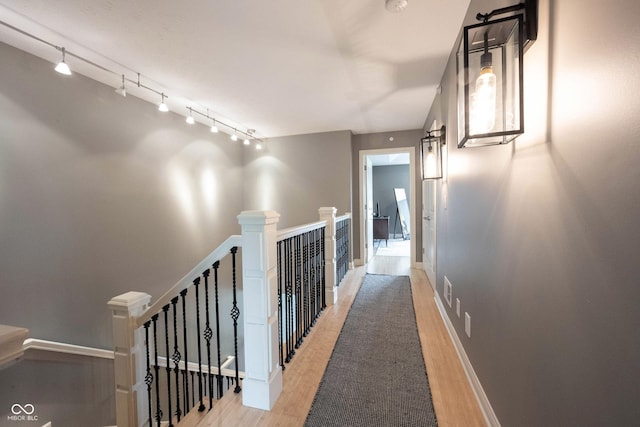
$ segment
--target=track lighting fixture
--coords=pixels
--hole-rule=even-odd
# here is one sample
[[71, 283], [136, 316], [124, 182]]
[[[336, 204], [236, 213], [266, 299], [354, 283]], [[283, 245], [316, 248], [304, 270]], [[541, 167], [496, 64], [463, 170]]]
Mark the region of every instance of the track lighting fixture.
[[186, 123], [191, 125], [195, 123], [194, 117], [193, 116], [193, 112], [191, 107], [188, 108], [189, 112], [189, 116], [186, 117]]
[[70, 75], [72, 74], [70, 69], [68, 65], [67, 65], [65, 61], [65, 57], [66, 51], [64, 47], [61, 48], [62, 54], [62, 60], [56, 65], [55, 70], [56, 71], [61, 74], [66, 75]]
[[[83, 62], [87, 65], [98, 69], [109, 74], [111, 76], [120, 74], [122, 83], [119, 87], [114, 88], [115, 92], [126, 98], [128, 91], [126, 85], [127, 81], [138, 88], [133, 92], [137, 96], [141, 89], [149, 91], [161, 96], [161, 102], [157, 104], [160, 112], [168, 112], [169, 108], [165, 101], [168, 97], [165, 93], [160, 91], [141, 82], [141, 75], [137, 72], [137, 79], [128, 79], [125, 74], [121, 74], [121, 71], [115, 71], [91, 60], [78, 55], [77, 53], [67, 52], [66, 48], [57, 45], [41, 38], [24, 30], [7, 23], [0, 19], [0, 26], [18, 33], [42, 44], [61, 52], [62, 56], [61, 60], [54, 68], [56, 72], [66, 75], [71, 75], [72, 73], [66, 61], [66, 54], [73, 56], [75, 60]], [[239, 138], [239, 134], [246, 135], [245, 144], [251, 145], [252, 140], [257, 146], [262, 141], [254, 136], [255, 129], [247, 129], [246, 131], [238, 130], [237, 125], [230, 125], [211, 117], [208, 109], [206, 115], [191, 107], [186, 107], [189, 111], [189, 116], [185, 118], [187, 123], [191, 124], [195, 124], [194, 113], [199, 114], [205, 118], [213, 120], [210, 130], [213, 133], [218, 133], [220, 124], [225, 127], [224, 132], [229, 134], [229, 130], [233, 129], [233, 134], [230, 134], [231, 139], [236, 142]]]
[[256, 150], [261, 150], [262, 148], [262, 144], [259, 142], [257, 142], [255, 146]]
[[118, 88], [115, 91], [115, 92], [124, 97], [126, 97], [125, 76], [123, 73], [122, 78], [122, 85]]
[[244, 138], [243, 143], [243, 144], [247, 146], [250, 145], [250, 140], [248, 138]]
[[161, 102], [158, 106], [158, 110], [162, 112], [168, 112], [169, 110], [167, 105], [164, 101], [165, 97], [164, 93], [161, 93]]

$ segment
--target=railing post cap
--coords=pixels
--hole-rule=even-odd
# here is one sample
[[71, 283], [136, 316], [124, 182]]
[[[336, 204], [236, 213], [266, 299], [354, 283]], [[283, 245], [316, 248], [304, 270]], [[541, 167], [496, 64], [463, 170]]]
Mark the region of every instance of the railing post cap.
[[337, 208], [333, 207], [320, 207], [319, 209], [319, 213], [322, 214], [331, 214], [335, 215], [337, 212]]
[[240, 225], [250, 224], [254, 225], [259, 224], [269, 224], [278, 223], [280, 215], [278, 212], [270, 210], [263, 211], [255, 210], [250, 211], [242, 211], [237, 217]]
[[141, 292], [131, 291], [112, 298], [108, 303], [108, 307], [116, 309], [121, 309], [126, 308], [130, 310], [139, 307], [143, 307], [149, 304], [151, 299], [151, 295]]

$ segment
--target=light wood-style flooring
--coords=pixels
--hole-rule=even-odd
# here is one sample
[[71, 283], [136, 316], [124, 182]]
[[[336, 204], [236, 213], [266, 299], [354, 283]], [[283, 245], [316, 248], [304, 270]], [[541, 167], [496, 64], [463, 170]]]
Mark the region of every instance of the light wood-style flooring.
[[283, 374], [283, 391], [272, 411], [264, 411], [242, 406], [241, 394], [228, 393], [207, 413], [191, 412], [180, 425], [204, 427], [209, 426], [281, 426], [294, 427], [303, 425], [340, 331], [352, 302], [366, 273], [398, 275], [410, 275], [414, 304], [421, 343], [439, 426], [461, 426], [468, 427], [485, 425], [484, 419], [441, 317], [435, 304], [433, 291], [424, 271], [410, 268], [409, 258], [376, 256], [367, 266], [351, 270], [340, 288], [338, 304], [327, 308]]

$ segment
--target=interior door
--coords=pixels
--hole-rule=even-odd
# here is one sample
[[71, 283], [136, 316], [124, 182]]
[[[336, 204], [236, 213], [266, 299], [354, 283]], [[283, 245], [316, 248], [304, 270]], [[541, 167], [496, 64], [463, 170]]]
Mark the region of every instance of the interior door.
[[423, 268], [433, 288], [435, 289], [435, 282], [436, 230], [435, 201], [435, 180], [425, 180], [422, 182], [423, 200], [422, 227], [423, 245]]
[[366, 213], [366, 224], [365, 226], [366, 236], [365, 244], [366, 258], [367, 263], [374, 256], [373, 223], [373, 197], [372, 162], [368, 155], [365, 158], [365, 170], [363, 175], [364, 179], [364, 191], [366, 195], [365, 200], [364, 212]]

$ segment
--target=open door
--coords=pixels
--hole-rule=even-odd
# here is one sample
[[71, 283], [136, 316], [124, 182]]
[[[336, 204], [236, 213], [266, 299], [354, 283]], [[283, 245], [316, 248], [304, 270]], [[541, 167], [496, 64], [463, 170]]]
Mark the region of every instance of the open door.
[[373, 197], [372, 164], [371, 158], [365, 156], [365, 162], [364, 166], [365, 168], [363, 176], [364, 177], [365, 201], [364, 211], [366, 214], [366, 222], [365, 226], [366, 236], [365, 244], [366, 258], [366, 262], [368, 262], [374, 257], [373, 232]]
[[426, 180], [422, 181], [423, 200], [422, 227], [423, 245], [423, 268], [432, 286], [435, 290], [436, 279], [435, 275], [436, 251], [436, 226], [435, 203], [435, 182], [432, 180]]

